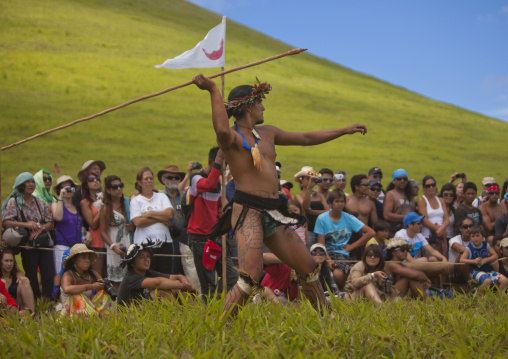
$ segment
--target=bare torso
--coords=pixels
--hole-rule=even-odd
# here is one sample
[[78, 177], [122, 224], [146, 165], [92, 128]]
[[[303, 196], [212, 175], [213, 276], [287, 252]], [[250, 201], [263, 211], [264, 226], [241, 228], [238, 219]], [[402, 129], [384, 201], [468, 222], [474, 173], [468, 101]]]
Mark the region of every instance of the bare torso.
[[372, 211], [373, 202], [372, 202], [365, 197], [361, 197], [359, 198], [353, 194], [347, 196], [346, 202], [345, 209], [348, 213], [355, 215], [359, 220], [365, 224], [368, 224], [370, 215]]

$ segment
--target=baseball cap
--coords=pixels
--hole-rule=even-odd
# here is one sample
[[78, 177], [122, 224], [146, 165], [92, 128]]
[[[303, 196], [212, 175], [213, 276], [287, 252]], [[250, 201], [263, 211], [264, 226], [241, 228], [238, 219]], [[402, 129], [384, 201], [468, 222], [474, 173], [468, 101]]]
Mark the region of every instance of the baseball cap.
[[216, 261], [220, 258], [222, 251], [220, 247], [217, 244], [210, 240], [208, 240], [205, 245], [204, 250], [202, 261], [204, 267], [209, 270], [213, 270], [215, 266]]
[[484, 177], [482, 181], [482, 185], [484, 185], [491, 184], [496, 182], [494, 178], [492, 177]]
[[403, 222], [404, 227], [408, 227], [409, 224], [422, 220], [425, 216], [421, 215], [419, 215], [415, 212], [410, 212], [412, 213], [409, 213], [404, 217]]
[[380, 181], [376, 180], [371, 180], [368, 182], [369, 186], [370, 187], [371, 187], [375, 185], [378, 185], [382, 187], [382, 185]]
[[381, 175], [381, 176], [383, 175], [382, 170], [378, 167], [374, 167], [372, 168], [368, 171], [368, 175], [372, 175], [376, 173], [382, 174]]

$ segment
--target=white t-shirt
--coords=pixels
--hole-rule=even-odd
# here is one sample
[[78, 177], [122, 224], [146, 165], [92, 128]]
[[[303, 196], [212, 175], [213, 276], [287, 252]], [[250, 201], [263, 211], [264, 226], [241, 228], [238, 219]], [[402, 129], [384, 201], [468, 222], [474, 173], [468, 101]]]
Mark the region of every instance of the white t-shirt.
[[395, 238], [403, 238], [407, 241], [406, 242], [413, 245], [413, 249], [410, 253], [413, 258], [419, 258], [423, 256], [423, 250], [422, 250], [424, 246], [429, 244], [428, 242], [425, 238], [421, 233], [417, 233], [413, 238], [410, 238], [407, 233], [406, 229], [402, 229], [395, 233], [394, 239]]
[[471, 242], [467, 241], [468, 242], [463, 241], [461, 236], [460, 234], [450, 239], [449, 244], [448, 260], [451, 262], [455, 262], [459, 254], [459, 253], [452, 248], [453, 243], [457, 243], [462, 246], [466, 246]]
[[[143, 213], [153, 211], [162, 211], [168, 208], [173, 208], [167, 196], [162, 193], [153, 193], [153, 197], [149, 199], [141, 195], [134, 197], [130, 202], [130, 213], [131, 219], [141, 216]], [[168, 227], [160, 222], [146, 227], [136, 227], [134, 235], [134, 243], [137, 244], [146, 243], [147, 239], [154, 241], [157, 239], [168, 243], [172, 242]]]

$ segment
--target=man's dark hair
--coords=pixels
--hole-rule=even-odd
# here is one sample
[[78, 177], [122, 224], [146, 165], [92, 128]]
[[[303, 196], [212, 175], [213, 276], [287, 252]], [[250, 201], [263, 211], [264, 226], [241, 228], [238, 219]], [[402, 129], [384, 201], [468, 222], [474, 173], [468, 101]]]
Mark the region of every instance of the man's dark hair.
[[470, 230], [470, 235], [479, 233], [483, 236], [484, 236], [484, 232], [482, 226], [477, 224], [476, 224], [472, 226]]
[[[253, 86], [249, 85], [240, 85], [242, 86], [238, 86], [232, 90], [230, 92], [228, 96], [228, 102], [248, 96], [252, 94], [252, 92]], [[232, 108], [227, 110], [228, 119], [232, 116], [236, 118], [240, 117], [244, 112], [245, 110], [245, 106], [243, 109], [239, 111], [238, 108]]]
[[221, 147], [218, 146], [211, 148], [209, 152], [208, 157], [209, 161], [214, 161], [220, 148]]
[[331, 191], [328, 197], [328, 201], [330, 205], [332, 205], [334, 200], [338, 199], [339, 198], [343, 198], [344, 202], [346, 201], [346, 196], [343, 190], [341, 189], [335, 189]]
[[322, 168], [319, 172], [319, 174], [323, 175], [324, 174], [328, 174], [332, 176], [333, 178], [334, 174], [333, 171], [331, 169], [327, 168]]
[[476, 193], [477, 191], [477, 187], [475, 183], [471, 182], [467, 182], [466, 184], [465, 182], [463, 189], [463, 193], [464, 193], [469, 189], [473, 189]]
[[357, 192], [355, 187], [360, 185], [362, 180], [362, 179], [366, 179], [368, 177], [364, 174], [357, 174], [359, 175], [355, 175], [351, 178], [350, 185], [353, 193]]
[[384, 230], [390, 230], [391, 226], [390, 225], [387, 221], [383, 220], [378, 220], [374, 226], [374, 231], [376, 232]]
[[500, 234], [496, 236], [495, 235], [492, 241], [492, 247], [495, 247], [497, 243], [498, 242], [502, 240], [504, 235]]

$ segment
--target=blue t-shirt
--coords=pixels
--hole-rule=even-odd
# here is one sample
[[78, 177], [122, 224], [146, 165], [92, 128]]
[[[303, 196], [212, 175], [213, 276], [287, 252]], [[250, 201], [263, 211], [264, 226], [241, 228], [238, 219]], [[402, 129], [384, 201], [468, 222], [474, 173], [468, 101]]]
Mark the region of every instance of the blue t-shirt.
[[413, 245], [413, 249], [410, 253], [413, 258], [417, 258], [424, 257], [426, 253], [423, 253], [423, 247], [429, 244], [425, 237], [420, 233], [416, 233], [414, 237], [412, 238], [409, 237], [406, 229], [402, 229], [395, 233], [394, 238], [403, 238], [408, 243]]
[[325, 245], [329, 253], [340, 253], [349, 256], [349, 252], [345, 251], [344, 248], [349, 241], [353, 232], [359, 232], [365, 224], [350, 214], [343, 212], [339, 221], [335, 222], [330, 219], [330, 211], [329, 211], [318, 216], [316, 222], [313, 233], [325, 235]]

